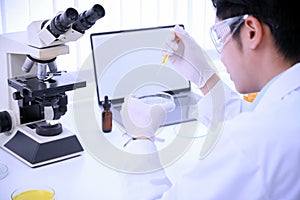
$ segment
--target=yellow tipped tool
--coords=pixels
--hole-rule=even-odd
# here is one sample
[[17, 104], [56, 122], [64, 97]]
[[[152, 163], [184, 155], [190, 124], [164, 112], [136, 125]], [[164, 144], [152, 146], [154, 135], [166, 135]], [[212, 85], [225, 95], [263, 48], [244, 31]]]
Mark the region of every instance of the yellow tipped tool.
[[165, 64], [167, 61], [169, 57], [169, 53], [168, 53], [163, 57], [162, 64]]
[[[165, 64], [166, 63], [168, 59], [170, 54], [168, 53], [167, 52], [163, 58], [162, 63], [163, 64]], [[175, 40], [177, 43], [180, 39], [175, 33]]]

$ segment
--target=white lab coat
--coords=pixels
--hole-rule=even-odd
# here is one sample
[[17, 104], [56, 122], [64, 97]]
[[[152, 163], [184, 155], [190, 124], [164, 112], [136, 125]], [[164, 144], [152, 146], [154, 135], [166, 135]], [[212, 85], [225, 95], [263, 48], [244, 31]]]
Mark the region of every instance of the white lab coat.
[[[226, 107], [234, 108], [231, 116], [230, 109], [226, 110], [226, 118], [219, 136], [207, 142], [211, 143], [199, 161], [175, 183], [171, 183], [163, 170], [148, 174], [130, 175], [124, 175], [124, 199], [139, 200], [143, 199], [186, 200], [221, 200], [226, 199], [235, 200], [257, 200], [261, 199], [278, 200], [300, 200], [300, 62], [283, 73], [268, 89], [254, 110], [250, 112], [244, 111], [241, 101], [237, 101], [230, 88], [226, 88], [227, 100]], [[154, 144], [146, 140], [136, 140], [129, 143], [126, 148], [130, 151], [142, 151], [155, 150]], [[230, 99], [231, 95], [235, 100]]]

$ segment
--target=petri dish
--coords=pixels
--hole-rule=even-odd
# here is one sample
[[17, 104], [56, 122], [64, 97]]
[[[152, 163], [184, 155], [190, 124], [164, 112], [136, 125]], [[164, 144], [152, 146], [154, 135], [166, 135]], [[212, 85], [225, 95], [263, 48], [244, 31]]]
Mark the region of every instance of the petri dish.
[[14, 200], [55, 200], [55, 192], [51, 187], [45, 186], [27, 186], [15, 190], [11, 195], [11, 199]]
[[145, 103], [151, 105], [161, 105], [169, 112], [173, 111], [175, 108], [174, 97], [171, 95], [167, 93], [163, 93], [164, 92], [160, 93], [150, 94], [139, 96], [137, 96], [135, 97], [141, 100]]
[[8, 167], [4, 164], [0, 163], [0, 180], [3, 179], [7, 176], [8, 172]]
[[142, 100], [146, 103], [151, 104], [158, 104], [167, 102], [172, 101], [174, 101], [173, 96], [167, 93], [157, 93], [153, 94], [149, 94], [140, 96], [137, 96], [137, 98]]

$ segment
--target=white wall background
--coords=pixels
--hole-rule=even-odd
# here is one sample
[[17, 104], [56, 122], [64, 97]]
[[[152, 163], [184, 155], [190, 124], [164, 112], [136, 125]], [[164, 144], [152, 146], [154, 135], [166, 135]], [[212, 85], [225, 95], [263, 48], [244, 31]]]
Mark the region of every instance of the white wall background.
[[29, 23], [36, 20], [52, 19], [59, 11], [63, 11], [70, 7], [74, 7], [80, 13], [91, 8], [95, 3], [100, 4], [105, 8], [106, 14], [102, 19], [98, 20], [92, 28], [86, 31], [85, 35], [79, 40], [69, 44], [70, 48], [70, 54], [59, 57], [57, 61], [59, 69], [76, 70], [84, 61], [91, 50], [89, 39], [89, 34], [95, 32], [113, 31], [115, 30], [136, 28], [158, 26], [175, 24], [179, 23], [184, 24], [185, 28], [189, 33], [203, 48], [207, 49], [212, 58], [222, 73], [226, 77], [223, 65], [221, 64], [215, 51], [209, 35], [209, 28], [214, 24], [215, 16], [215, 12], [210, 0], [0, 0], [0, 7], [1, 11], [0, 20], [0, 33], [4, 33], [20, 31], [24, 31]]

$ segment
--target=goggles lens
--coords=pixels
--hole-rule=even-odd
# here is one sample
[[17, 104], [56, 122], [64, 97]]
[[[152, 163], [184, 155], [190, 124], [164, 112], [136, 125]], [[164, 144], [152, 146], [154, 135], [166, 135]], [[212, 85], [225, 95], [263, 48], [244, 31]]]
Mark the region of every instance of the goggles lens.
[[248, 15], [244, 15], [242, 16], [238, 16], [226, 19], [217, 23], [210, 28], [210, 35], [213, 42], [218, 52], [220, 53], [225, 44], [230, 40], [232, 36], [244, 22]]

